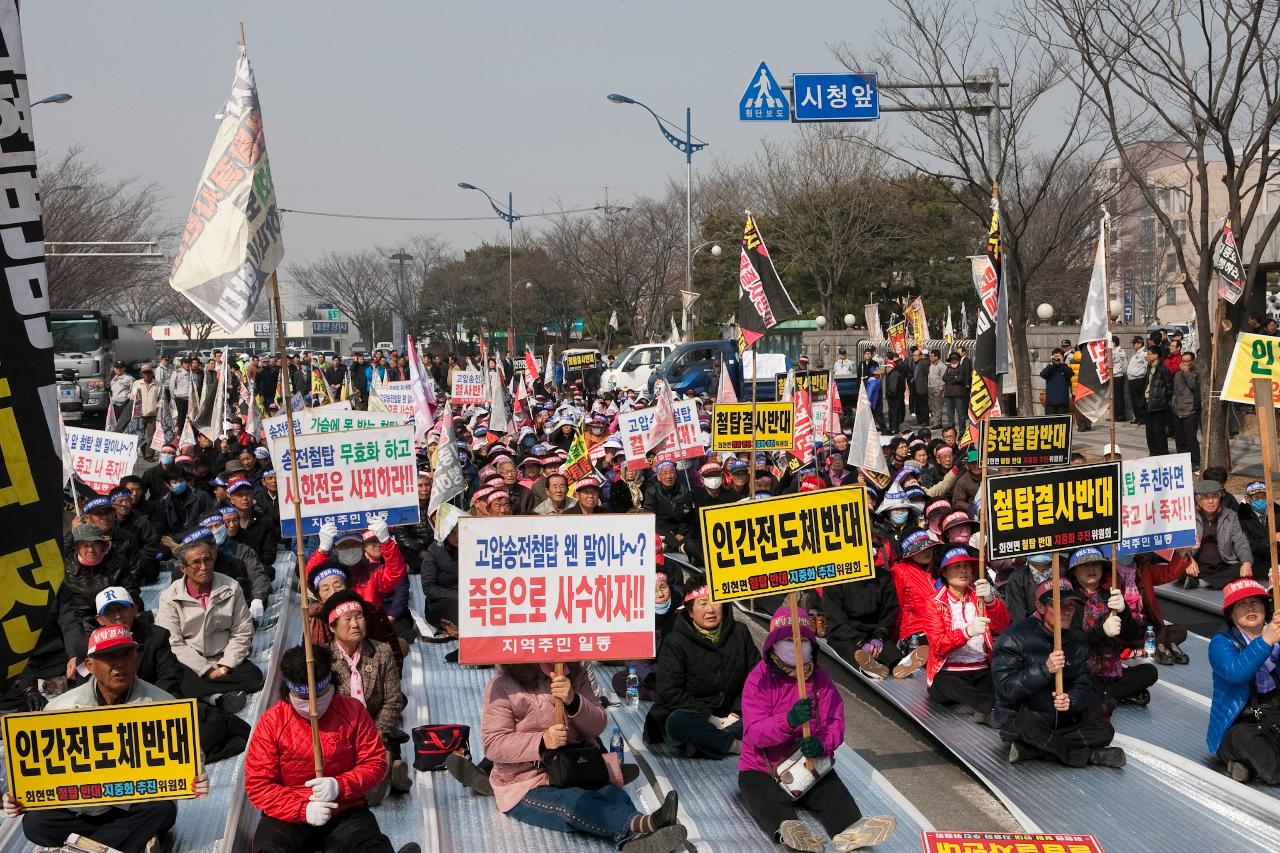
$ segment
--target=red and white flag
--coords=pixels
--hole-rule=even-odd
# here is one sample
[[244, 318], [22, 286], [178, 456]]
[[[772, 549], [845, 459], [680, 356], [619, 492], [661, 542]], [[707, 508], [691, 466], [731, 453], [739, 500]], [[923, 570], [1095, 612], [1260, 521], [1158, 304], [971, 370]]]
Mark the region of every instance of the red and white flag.
[[722, 360], [721, 363], [719, 380], [716, 393], [715, 403], [720, 404], [725, 403], [730, 404], [739, 402], [730, 376], [727, 367], [727, 363]]
[[408, 335], [406, 347], [409, 356], [410, 378], [411, 383], [410, 388], [414, 400], [415, 410], [415, 439], [420, 441], [433, 424], [435, 412], [437, 406], [433, 386], [433, 381], [426, 372], [412, 335]]
[[667, 438], [675, 435], [676, 431], [674, 413], [669, 393], [664, 390], [659, 392], [655, 408], [655, 419], [645, 442], [645, 453], [656, 447]]
[[524, 357], [525, 359], [525, 377], [531, 382], [535, 380], [539, 377], [539, 372], [537, 367], [536, 360], [531, 350], [526, 349]]
[[827, 402], [826, 411], [822, 430], [828, 437], [833, 436], [841, 432], [841, 422], [843, 414], [843, 409], [834, 373], [830, 370], [828, 380]]
[[794, 448], [789, 452], [798, 462], [801, 468], [814, 463], [815, 459], [814, 428], [811, 412], [811, 397], [807, 388], [799, 387], [794, 391], [795, 417]]

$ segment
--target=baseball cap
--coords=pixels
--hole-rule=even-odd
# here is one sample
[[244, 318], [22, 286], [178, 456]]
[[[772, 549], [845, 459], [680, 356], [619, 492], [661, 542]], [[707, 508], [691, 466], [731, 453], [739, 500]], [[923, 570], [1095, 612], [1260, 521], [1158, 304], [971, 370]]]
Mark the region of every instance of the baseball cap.
[[1228, 613], [1235, 604], [1242, 600], [1252, 597], [1267, 597], [1268, 593], [1261, 583], [1252, 578], [1239, 578], [1227, 584], [1223, 589], [1223, 613]]
[[[1066, 578], [1059, 578], [1058, 587], [1060, 591], [1060, 597], [1064, 600], [1070, 598], [1080, 603], [1084, 603], [1084, 597]], [[1053, 590], [1053, 579], [1048, 579], [1038, 585], [1036, 589], [1037, 602], [1046, 603], [1051, 602]]]
[[254, 449], [254, 456], [258, 459], [265, 460], [270, 458], [270, 453], [268, 449], [263, 447], [259, 447]]
[[1096, 563], [1106, 563], [1110, 561], [1098, 548], [1092, 547], [1083, 547], [1073, 552], [1070, 557], [1068, 563], [1068, 568], [1073, 569], [1078, 566]]
[[91, 657], [115, 648], [130, 647], [138, 646], [129, 628], [118, 624], [96, 628], [89, 637], [86, 655]]
[[101, 614], [110, 606], [115, 605], [131, 606], [133, 602], [131, 596], [123, 587], [117, 586], [104, 588], [95, 598], [96, 613]]
[[967, 562], [978, 562], [978, 558], [974, 550], [963, 546], [959, 546], [949, 549], [944, 555], [940, 564], [943, 569], [949, 566]]
[[98, 529], [96, 525], [85, 523], [76, 526], [73, 531], [73, 540], [75, 543], [88, 542], [102, 542], [109, 541], [107, 537]]

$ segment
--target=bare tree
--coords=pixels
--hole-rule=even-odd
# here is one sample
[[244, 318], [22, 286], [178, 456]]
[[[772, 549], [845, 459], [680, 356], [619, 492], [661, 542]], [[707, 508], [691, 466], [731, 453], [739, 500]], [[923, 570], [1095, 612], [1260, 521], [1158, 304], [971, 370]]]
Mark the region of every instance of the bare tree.
[[358, 329], [364, 341], [371, 343], [377, 339], [376, 330], [379, 322], [385, 320], [389, 314], [388, 289], [391, 274], [388, 270], [387, 253], [378, 248], [358, 251], [327, 253], [315, 262], [289, 265], [288, 272], [304, 289], [322, 301], [331, 303], [350, 319]]
[[[374, 250], [387, 259], [401, 248], [414, 259], [406, 263], [403, 282], [399, 274], [398, 262], [387, 260], [386, 296], [389, 310], [393, 307], [401, 316], [409, 333], [418, 335], [430, 325], [428, 314], [430, 303], [427, 283], [433, 271], [447, 260], [448, 252], [446, 243], [436, 235], [418, 235], [394, 247], [378, 247]], [[398, 347], [404, 342], [397, 342]]]
[[209, 339], [216, 325], [204, 312], [184, 296], [174, 291], [166, 286], [161, 302], [162, 306], [162, 315], [179, 325], [188, 343], [189, 348], [198, 349]]
[[[42, 211], [46, 243], [109, 241], [147, 241], [176, 235], [176, 225], [163, 219], [162, 210], [165, 200], [156, 183], [142, 184], [136, 178], [108, 179], [101, 165], [88, 159], [77, 145], [56, 160], [41, 164], [40, 175]], [[52, 308], [94, 307], [103, 304], [131, 286], [154, 277], [154, 264], [147, 259], [91, 256], [92, 249], [86, 247], [84, 257], [53, 256], [46, 260]], [[82, 251], [67, 246], [66, 251]]]
[[[1212, 262], [1222, 223], [1216, 212], [1225, 207], [1245, 264], [1249, 295], [1228, 314], [1237, 326], [1247, 305], [1260, 309], [1264, 294], [1258, 267], [1280, 224], [1280, 211], [1264, 207], [1264, 198], [1278, 161], [1277, 124], [1280, 120], [1280, 5], [1273, 0], [1176, 0], [1155, 4], [1137, 0], [1023, 0], [1022, 27], [1041, 41], [1059, 63], [1083, 70], [1078, 89], [1091, 119], [1107, 131], [1123, 169], [1144, 200], [1167, 239], [1185, 290], [1194, 307], [1201, 346], [1216, 346], [1216, 363], [1221, 372], [1233, 339], [1219, 334], [1209, 309], [1216, 277]], [[1212, 405], [1211, 394], [1220, 387], [1217, 374], [1202, 384], [1212, 441], [1207, 450], [1207, 465], [1225, 460], [1224, 408]], [[1164, 139], [1168, 165], [1160, 170], [1161, 182], [1150, 181], [1151, 165], [1135, 154], [1147, 148], [1143, 140]]]

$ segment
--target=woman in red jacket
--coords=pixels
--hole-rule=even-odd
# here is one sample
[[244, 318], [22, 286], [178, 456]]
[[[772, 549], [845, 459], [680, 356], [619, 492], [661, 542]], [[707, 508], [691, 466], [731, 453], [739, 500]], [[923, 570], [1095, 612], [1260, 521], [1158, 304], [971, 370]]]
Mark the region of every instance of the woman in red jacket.
[[929, 659], [926, 630], [928, 616], [933, 607], [929, 603], [935, 592], [933, 566], [936, 549], [941, 543], [926, 531], [914, 531], [904, 538], [901, 544], [903, 558], [894, 564], [891, 569], [899, 604], [898, 649], [904, 656], [891, 673], [896, 678], [906, 678]]
[[[932, 598], [926, 626], [929, 654], [926, 670], [929, 699], [948, 705], [959, 703], [971, 708], [975, 722], [990, 726], [994, 704], [994, 689], [990, 669], [994, 635], [1002, 633], [1010, 624], [1009, 614], [985, 578], [974, 579], [978, 565], [977, 553], [965, 545], [949, 549], [942, 558], [940, 571], [945, 584]], [[980, 601], [985, 607], [984, 615], [979, 615]]]
[[[316, 700], [324, 776], [315, 777], [304, 648], [297, 645], [281, 657], [281, 699], [265, 712], [254, 728], [244, 764], [246, 794], [251, 802], [263, 813], [252, 842], [255, 853], [295, 853], [300, 850], [340, 849], [347, 853], [393, 853], [392, 845], [366, 804], [365, 796], [386, 774], [386, 752], [377, 728], [360, 700], [338, 694], [332, 683], [331, 655], [326, 647], [313, 647]], [[418, 853], [420, 847], [414, 842], [400, 848], [400, 853]]]
[[321, 527], [319, 535], [319, 548], [310, 558], [307, 565], [308, 579], [315, 569], [333, 560], [343, 566], [348, 578], [348, 587], [361, 596], [367, 603], [381, 607], [385, 599], [392, 595], [401, 581], [407, 574], [407, 565], [385, 521], [379, 518], [369, 524], [368, 530], [377, 540], [382, 559], [380, 564], [372, 562], [366, 555], [363, 532], [357, 530], [339, 533], [335, 525], [327, 523]]

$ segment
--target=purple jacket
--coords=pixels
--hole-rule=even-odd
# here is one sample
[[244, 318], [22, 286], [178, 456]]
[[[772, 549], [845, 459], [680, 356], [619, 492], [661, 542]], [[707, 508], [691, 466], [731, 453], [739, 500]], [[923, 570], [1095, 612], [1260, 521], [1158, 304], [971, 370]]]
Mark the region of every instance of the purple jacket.
[[[742, 691], [742, 711], [743, 733], [739, 770], [756, 770], [771, 774], [774, 766], [795, 752], [802, 736], [801, 727], [793, 728], [787, 724], [787, 713], [799, 698], [795, 678], [787, 675], [771, 664], [766, 656], [749, 674]], [[831, 755], [843, 743], [845, 727], [843, 701], [830, 677], [820, 668], [816, 667], [806, 687], [813, 704], [813, 714], [810, 722], [811, 734], [822, 742], [825, 755]]]

